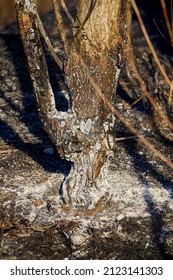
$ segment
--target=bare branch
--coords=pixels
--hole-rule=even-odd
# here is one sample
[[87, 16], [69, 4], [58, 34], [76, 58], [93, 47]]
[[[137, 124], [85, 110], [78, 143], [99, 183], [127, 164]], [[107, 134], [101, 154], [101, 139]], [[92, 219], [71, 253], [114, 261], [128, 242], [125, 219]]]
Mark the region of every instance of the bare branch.
[[73, 114], [66, 112], [58, 112], [56, 109], [54, 94], [49, 80], [49, 76], [46, 62], [40, 39], [37, 18], [38, 20], [35, 0], [24, 0], [20, 3], [16, 0], [14, 0], [21, 38], [23, 43], [25, 53], [27, 60], [29, 71], [32, 81], [38, 105], [38, 109], [40, 118], [43, 124], [45, 130], [57, 146], [61, 145], [64, 139], [66, 133], [67, 127], [72, 125], [71, 123], [73, 120]]
[[91, 0], [90, 6], [88, 11], [84, 19], [76, 33], [74, 35], [72, 41], [76, 38], [79, 33], [84, 27], [84, 26], [88, 20], [90, 16], [91, 15], [97, 1], [98, 0]]
[[143, 21], [138, 8], [136, 4], [135, 0], [131, 0], [132, 2], [133, 7], [137, 16], [139, 22], [144, 35], [148, 45], [155, 60], [160, 70], [160, 71], [165, 79], [169, 86], [171, 87], [171, 82], [168, 76], [160, 62], [159, 58], [158, 57], [151, 41], [149, 37]]
[[65, 30], [65, 27], [63, 19], [61, 14], [60, 7], [60, 0], [52, 0], [53, 2], [54, 10], [57, 22], [58, 29], [60, 33], [60, 35], [64, 45], [64, 49], [67, 53], [68, 47], [68, 43], [67, 43], [68, 41], [67, 34]]
[[132, 4], [136, 14], [142, 30], [148, 45], [153, 56], [157, 65], [158, 65], [159, 69], [165, 80], [168, 84], [170, 88], [170, 94], [168, 100], [169, 105], [171, 103], [173, 88], [173, 83], [169, 78], [160, 61], [158, 57], [151, 41], [148, 34], [143, 21], [141, 15], [137, 6], [135, 0], [131, 0]]
[[137, 78], [137, 79], [142, 90], [144, 94], [144, 95], [141, 97], [146, 96], [150, 103], [153, 107], [155, 111], [159, 114], [160, 118], [160, 121], [164, 121], [172, 131], [173, 129], [173, 124], [164, 113], [163, 111], [154, 100], [151, 96], [147, 89], [146, 85], [141, 76], [139, 73], [133, 58], [127, 53], [126, 54], [127, 60], [128, 60], [132, 68], [132, 70]]
[[163, 13], [165, 20], [165, 21], [169, 35], [171, 44], [173, 47], [173, 32], [169, 18], [166, 5], [165, 0], [159, 0], [161, 1], [161, 5], [162, 7]]
[[62, 71], [63, 67], [63, 62], [60, 60], [55, 52], [54, 47], [52, 45], [51, 41], [50, 41], [48, 36], [47, 35], [42, 23], [42, 22], [38, 13], [37, 11], [37, 14], [36, 14], [39, 27], [41, 33], [51, 53], [57, 64], [60, 68]]
[[74, 24], [74, 20], [71, 14], [70, 15], [69, 9], [68, 9], [64, 0], [60, 0], [62, 6], [68, 18], [72, 24]]

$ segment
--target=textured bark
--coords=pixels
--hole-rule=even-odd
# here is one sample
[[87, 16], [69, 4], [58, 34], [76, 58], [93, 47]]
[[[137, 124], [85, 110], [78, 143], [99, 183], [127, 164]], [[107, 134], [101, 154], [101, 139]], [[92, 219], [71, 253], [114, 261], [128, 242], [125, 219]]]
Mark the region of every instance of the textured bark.
[[[94, 1], [95, 5], [94, 9], [87, 21], [83, 20], [87, 13], [84, 8], [89, 8], [91, 1], [78, 1], [78, 15], [80, 19], [79, 29], [74, 31], [74, 40], [70, 43], [66, 41], [66, 48], [68, 60], [65, 69], [67, 81], [73, 92], [73, 110], [64, 113], [56, 111], [53, 93], [50, 85], [44, 56], [40, 42], [37, 23], [35, 1], [27, 0], [15, 0], [22, 38], [43, 124], [45, 128], [57, 146], [61, 144], [66, 156], [75, 162], [69, 175], [65, 178], [62, 185], [63, 176], [43, 170], [39, 171], [35, 158], [31, 161], [29, 157], [33, 152], [10, 155], [8, 150], [4, 164], [6, 173], [4, 177], [0, 201], [2, 205], [0, 213], [1, 218], [0, 233], [0, 258], [33, 259], [151, 259], [172, 258], [173, 251], [172, 222], [172, 214], [173, 202], [171, 193], [172, 185], [170, 170], [166, 170], [160, 165], [157, 173], [158, 161], [154, 162], [153, 154], [149, 153], [144, 157], [145, 150], [143, 146], [139, 152], [136, 140], [117, 147], [118, 153], [114, 154], [113, 115], [103, 106], [107, 105], [129, 129], [129, 123], [119, 116], [111, 102], [113, 98], [121, 66], [125, 62], [123, 54], [130, 51], [130, 28], [131, 18], [129, 1]], [[127, 121], [139, 120], [143, 123], [145, 132], [151, 133], [150, 127], [151, 123], [146, 122], [145, 115], [135, 109], [135, 114]], [[90, 24], [92, 17], [98, 18], [99, 25], [95, 22], [97, 33], [95, 36], [95, 27]], [[113, 36], [111, 30], [115, 32], [114, 45], [108, 36]], [[20, 126], [21, 132], [21, 139], [25, 139], [23, 126]], [[106, 25], [108, 29], [107, 37], [102, 34], [102, 28], [106, 31]], [[104, 19], [104, 17], [112, 8], [112, 13]], [[104, 95], [110, 102], [104, 102]], [[58, 196], [58, 188], [61, 184], [60, 193]], [[20, 147], [17, 142], [15, 148]], [[25, 146], [21, 150], [26, 152]], [[105, 9], [101, 6], [105, 3]], [[98, 92], [101, 100], [97, 96]]]
[[[75, 163], [74, 169], [67, 180], [69, 189], [71, 188], [69, 182], [72, 182], [73, 190], [75, 185], [78, 190], [75, 197], [82, 198], [83, 203], [87, 205], [87, 188], [92, 186], [99, 187], [108, 185], [107, 178], [107, 166], [109, 158], [112, 154], [114, 143], [113, 133], [114, 129], [114, 115], [106, 108], [106, 104], [100, 98], [90, 83], [88, 74], [84, 69], [82, 60], [84, 61], [96, 83], [109, 101], [113, 102], [122, 65], [125, 63], [124, 55], [126, 51], [131, 51], [131, 2], [119, 0], [115, 1], [109, 0], [100, 0], [94, 1], [86, 0], [77, 2], [77, 13], [76, 26], [79, 25], [79, 30], [74, 29], [74, 38], [67, 49], [68, 55], [68, 60], [65, 69], [66, 79], [69, 86], [73, 93], [74, 108], [79, 125], [79, 129], [76, 135], [78, 141], [83, 143], [82, 151], [73, 154], [72, 158]], [[87, 19], [87, 11], [90, 11], [90, 15]], [[83, 195], [79, 190], [83, 190]]]
[[[65, 204], [68, 202], [71, 208], [81, 207], [86, 209], [92, 205], [97, 204], [97, 199], [92, 201], [88, 196], [87, 188], [91, 187], [96, 190], [98, 187], [103, 189], [98, 197], [98, 201], [105, 195], [104, 186], [108, 185], [107, 178], [108, 158], [113, 154], [114, 140], [113, 136], [114, 124], [114, 116], [109, 111], [90, 83], [89, 78], [83, 66], [84, 61], [96, 83], [100, 87], [106, 98], [113, 101], [119, 76], [124, 61], [124, 53], [131, 48], [131, 6], [130, 1], [116, 0], [94, 0], [77, 1], [77, 8], [76, 25], [80, 24], [78, 28], [74, 30], [74, 39], [70, 42], [64, 41], [64, 45], [67, 56], [67, 60], [64, 66], [67, 83], [73, 95], [73, 108], [67, 112], [56, 112], [55, 103], [53, 94], [49, 79], [47, 67], [39, 36], [37, 17], [37, 9], [35, 0], [26, 0], [20, 1], [14, 0], [16, 8], [21, 35], [28, 63], [30, 73], [38, 103], [39, 113], [45, 129], [51, 137], [61, 153], [75, 163], [69, 175], [64, 181], [60, 189], [60, 193]], [[60, 1], [53, 1], [60, 27], [61, 39], [66, 40], [67, 38], [63, 26], [63, 22], [59, 10]]]
[[[38, 105], [39, 114], [44, 127], [47, 132], [60, 151], [62, 150], [61, 144], [63, 143], [67, 133], [73, 125], [74, 118], [71, 112], [60, 112], [56, 111], [54, 95], [49, 79], [48, 71], [44, 54], [41, 43], [40, 38], [37, 19], [37, 8], [35, 0], [26, 0], [20, 1], [14, 0], [14, 4], [15, 4], [18, 23], [20, 31], [20, 35], [22, 40], [27, 61], [30, 74], [33, 84], [34, 90], [36, 97]], [[66, 137], [69, 138], [69, 136]]]
[[[74, 53], [78, 52], [84, 59], [91, 73], [94, 77], [96, 82], [107, 97], [111, 100], [114, 95], [121, 67], [124, 59], [123, 54], [126, 48], [130, 51], [131, 37], [131, 16], [130, 1], [124, 1], [120, 0], [114, 1], [110, 0], [106, 1], [97, 0], [93, 9], [90, 16], [82, 28], [77, 31], [77, 36], [75, 28], [74, 34], [75, 38], [70, 45], [68, 57], [68, 64], [66, 70], [66, 75], [69, 77], [68, 82], [73, 93], [74, 99], [74, 107], [80, 117], [87, 117], [100, 116], [101, 120], [106, 118], [105, 106], [101, 102], [99, 98], [90, 85], [84, 70], [80, 62], [80, 55], [77, 59]], [[83, 22], [90, 6], [91, 0], [87, 0], [83, 1], [78, 1], [77, 8], [77, 18], [76, 25]]]

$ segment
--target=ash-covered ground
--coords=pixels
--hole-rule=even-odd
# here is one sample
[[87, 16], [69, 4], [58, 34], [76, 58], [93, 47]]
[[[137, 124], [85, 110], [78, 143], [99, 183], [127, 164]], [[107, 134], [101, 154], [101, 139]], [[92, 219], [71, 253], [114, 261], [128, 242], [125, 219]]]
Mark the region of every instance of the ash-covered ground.
[[[68, 211], [60, 210], [59, 189], [65, 175], [69, 172], [71, 165], [68, 161], [61, 159], [49, 137], [43, 130], [38, 116], [35, 98], [27, 69], [20, 39], [16, 29], [16, 25], [12, 24], [2, 31], [0, 35], [0, 159], [0, 259], [147, 259], [173, 259], [173, 178], [172, 171], [152, 153], [116, 119], [115, 136], [117, 140], [114, 152], [110, 157], [108, 171], [106, 175], [111, 186], [105, 186], [105, 195], [93, 211], [74, 214]], [[126, 118], [133, 125], [154, 144], [156, 148], [172, 160], [172, 140], [165, 137], [164, 131], [159, 130], [157, 117], [153, 117], [153, 110], [145, 98], [135, 106], [127, 108], [141, 93], [139, 86], [134, 84], [132, 89], [128, 84], [127, 78], [122, 74], [115, 98], [115, 105]], [[149, 90], [155, 93], [165, 107], [168, 88], [157, 68], [143, 37], [138, 24], [134, 16], [134, 42], [139, 70], [143, 76]], [[141, 7], [144, 19], [160, 59], [167, 72], [171, 76], [173, 62], [172, 57], [173, 50], [153, 22], [153, 17], [159, 25], [162, 17], [159, 8], [153, 16], [151, 8]], [[63, 77], [48, 51], [46, 51], [46, 55], [52, 84], [58, 100], [57, 104], [58, 110], [65, 110], [67, 105], [63, 94], [67, 90], [63, 83]], [[61, 47], [55, 29], [52, 13], [48, 13], [43, 19], [46, 28], [56, 49]], [[107, 196], [108, 191], [112, 191], [115, 188], [113, 199]]]

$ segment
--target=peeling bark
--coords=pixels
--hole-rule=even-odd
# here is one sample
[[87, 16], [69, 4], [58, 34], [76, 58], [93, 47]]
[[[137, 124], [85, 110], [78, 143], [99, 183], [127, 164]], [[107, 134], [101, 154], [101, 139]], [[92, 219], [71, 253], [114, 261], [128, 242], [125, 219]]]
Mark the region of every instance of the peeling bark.
[[[131, 5], [130, 1], [124, 1], [120, 0], [114, 1], [103, 1], [99, 0], [95, 1], [85, 0], [87, 1], [78, 1], [77, 8], [76, 25], [79, 25], [79, 31], [74, 30], [74, 39], [70, 42], [68, 50], [68, 60], [65, 68], [66, 80], [73, 94], [74, 109], [79, 123], [79, 129], [77, 133], [78, 141], [84, 143], [88, 142], [87, 149], [83, 149], [77, 156], [73, 156], [73, 160], [75, 164], [76, 171], [72, 171], [71, 176], [79, 179], [78, 183], [74, 183], [73, 178], [68, 181], [73, 181], [73, 185], [77, 186], [84, 181], [83, 186], [83, 190], [91, 185], [100, 186], [100, 179], [105, 171], [108, 158], [112, 151], [114, 146], [113, 132], [114, 130], [114, 116], [106, 107], [104, 103], [100, 98], [90, 83], [88, 75], [85, 70], [81, 61], [82, 57], [96, 83], [109, 101], [113, 101], [122, 65], [125, 63], [124, 52], [131, 50]], [[91, 1], [95, 7], [90, 11], [90, 16], [86, 19], [87, 12], [92, 8]], [[103, 180], [105, 185], [107, 184], [106, 175]], [[88, 157], [86, 165], [82, 163], [86, 161], [86, 152]], [[86, 196], [83, 200], [86, 201]]]
[[[100, 88], [109, 99], [112, 100], [118, 80], [122, 64], [124, 59], [123, 54], [125, 48], [129, 48], [131, 41], [131, 17], [130, 2], [121, 0], [117, 1], [103, 1], [97, 0], [94, 8], [89, 18], [81, 30], [77, 31], [77, 37], [75, 30], [74, 33], [75, 38], [70, 45], [68, 52], [68, 63], [65, 72], [68, 79], [69, 86], [73, 92], [75, 109], [80, 117], [87, 117], [100, 116], [102, 120], [106, 118], [105, 106], [101, 102], [99, 98], [90, 85], [84, 70], [80, 62], [80, 55], [78, 61], [74, 55], [76, 51], [84, 58], [85, 62]], [[78, 1], [77, 8], [77, 17], [76, 26], [80, 22], [82, 23], [88, 10], [91, 0], [86, 1]]]
[[22, 0], [24, 1], [13, 0], [16, 8], [18, 23], [20, 31], [20, 35], [22, 40], [30, 74], [32, 81], [38, 105], [39, 115], [45, 129], [59, 150], [62, 151], [62, 147], [61, 146], [64, 141], [65, 137], [69, 138], [68, 133], [73, 125], [74, 119], [72, 112], [60, 112], [56, 111], [54, 95], [49, 79], [48, 71], [46, 62], [40, 39], [38, 24], [37, 19], [37, 8], [35, 0]]
[[[113, 0], [109, 1], [78, 1], [78, 15], [80, 22], [78, 31], [74, 30], [74, 40], [66, 43], [68, 60], [65, 69], [67, 82], [73, 91], [73, 108], [67, 112], [56, 112], [53, 93], [50, 83], [46, 64], [39, 36], [36, 15], [36, 0], [15, 0], [21, 35], [37, 99], [40, 115], [45, 129], [61, 152], [65, 154], [66, 158], [74, 162], [69, 175], [63, 179], [61, 175], [35, 172], [37, 165], [35, 161], [30, 162], [31, 170], [28, 170], [28, 156], [22, 153], [21, 157], [17, 156], [13, 164], [18, 166], [15, 177], [13, 165], [9, 163], [13, 157], [6, 157], [8, 172], [13, 174], [13, 178], [5, 175], [1, 199], [2, 224], [0, 230], [2, 237], [0, 244], [2, 258], [34, 259], [65, 259], [130, 259], [144, 259], [172, 257], [173, 239], [171, 235], [172, 226], [172, 199], [171, 192], [172, 186], [170, 170], [165, 171], [161, 165], [158, 172], [153, 172], [157, 167], [157, 162], [153, 162], [153, 156], [148, 154], [146, 158], [142, 155], [144, 149], [132, 159], [129, 155], [138, 150], [136, 142], [132, 143], [125, 149], [114, 155], [114, 118], [113, 113], [141, 140], [146, 140], [130, 124], [132, 117], [127, 121], [114, 108], [112, 101], [122, 64], [126, 62], [123, 55], [131, 50], [130, 28], [131, 22], [130, 1]], [[107, 12], [105, 3], [109, 4], [109, 11], [113, 11], [103, 25], [102, 20]], [[90, 17], [85, 21], [91, 2], [95, 3], [94, 10], [90, 13]], [[95, 24], [97, 32], [91, 22], [92, 16], [100, 22]], [[115, 32], [114, 45], [108, 38]], [[101, 35], [104, 28], [108, 28], [108, 36]], [[17, 176], [25, 168], [25, 176]], [[137, 119], [144, 114], [134, 114]], [[104, 103], [110, 108], [110, 114]], [[152, 162], [151, 166], [147, 166], [147, 162]], [[59, 194], [56, 187], [60, 185]], [[105, 10], [101, 5], [105, 4]], [[149, 149], [153, 151], [151, 144]], [[142, 121], [146, 121], [145, 116]]]
[[[77, 8], [76, 25], [79, 24], [79, 29], [74, 31], [74, 39], [70, 42], [64, 42], [65, 50], [67, 54], [67, 61], [64, 68], [67, 83], [73, 95], [73, 108], [67, 112], [57, 112], [53, 92], [49, 81], [49, 77], [46, 62], [40, 41], [37, 18], [37, 9], [35, 0], [14, 0], [16, 8], [21, 37], [22, 39], [32, 81], [37, 99], [40, 117], [44, 127], [63, 156], [64, 156], [75, 163], [68, 177], [64, 181], [60, 189], [60, 193], [64, 204], [68, 203], [74, 206], [80, 204], [87, 208], [92, 203], [87, 200], [87, 188], [95, 186], [95, 188], [100, 187], [100, 184], [107, 185], [107, 181], [106, 172], [109, 155], [113, 153], [114, 141], [113, 135], [114, 125], [114, 116], [105, 106], [104, 101], [100, 99], [90, 82], [81, 62], [81, 57], [85, 62], [91, 74], [107, 99], [113, 100], [121, 69], [123, 63], [125, 63], [124, 57], [124, 53], [127, 49], [131, 49], [131, 6], [130, 1], [119, 0], [115, 1], [110, 0], [78, 1]], [[60, 34], [62, 31], [61, 38], [67, 38], [64, 33], [62, 19], [59, 14], [58, 16], [61, 23]], [[59, 11], [59, 2], [53, 1], [57, 14]]]

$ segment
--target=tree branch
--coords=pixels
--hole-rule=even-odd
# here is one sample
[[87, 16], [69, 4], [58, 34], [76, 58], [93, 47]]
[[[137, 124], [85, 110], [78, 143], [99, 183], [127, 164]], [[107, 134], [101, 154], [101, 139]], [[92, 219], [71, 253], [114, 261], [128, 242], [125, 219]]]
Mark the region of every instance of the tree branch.
[[27, 60], [29, 71], [32, 81], [37, 101], [39, 114], [41, 120], [44, 128], [53, 141], [57, 147], [63, 143], [66, 136], [66, 131], [69, 130], [72, 125], [74, 118], [73, 114], [69, 112], [58, 112], [56, 109], [54, 94], [49, 80], [49, 76], [46, 61], [39, 36], [39, 32], [37, 18], [37, 9], [35, 0], [24, 0], [20, 3], [18, 0], [14, 0], [21, 38], [23, 43], [25, 53]]
[[50, 41], [48, 36], [47, 35], [42, 23], [42, 22], [38, 13], [37, 11], [37, 14], [36, 14], [39, 27], [41, 33], [51, 53], [58, 66], [59, 66], [62, 71], [63, 69], [63, 63], [59, 58], [55, 52], [54, 47], [52, 45], [51, 41]]
[[68, 49], [68, 41], [67, 34], [65, 30], [65, 27], [63, 19], [61, 14], [60, 7], [60, 2], [58, 2], [62, 0], [52, 0], [54, 8], [54, 10], [57, 22], [58, 29], [60, 33], [60, 35], [64, 45], [64, 49], [66, 53]]

